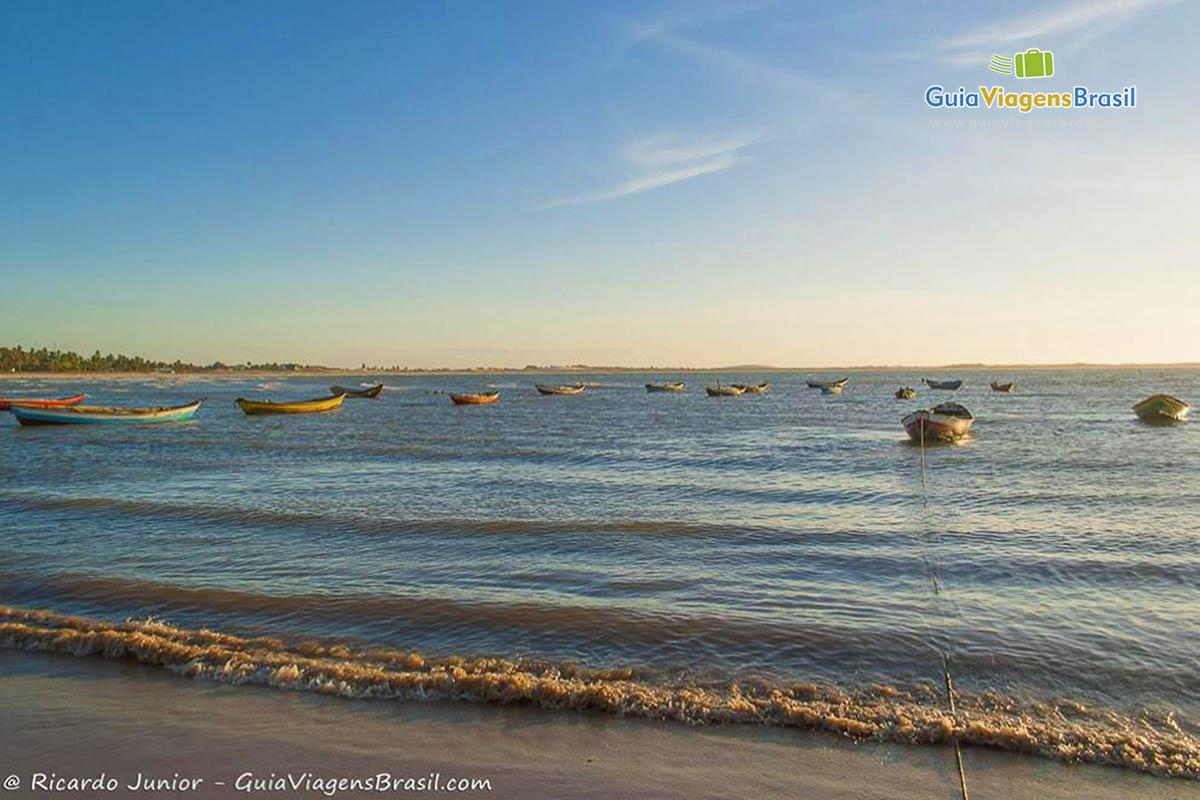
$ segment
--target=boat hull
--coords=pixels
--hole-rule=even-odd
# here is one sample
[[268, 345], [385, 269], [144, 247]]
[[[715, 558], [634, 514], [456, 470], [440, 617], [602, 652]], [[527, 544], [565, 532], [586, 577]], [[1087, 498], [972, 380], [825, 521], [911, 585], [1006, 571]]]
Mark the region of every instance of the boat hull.
[[1156, 394], [1134, 405], [1133, 409], [1139, 418], [1150, 423], [1172, 423], [1185, 421], [1190, 410], [1190, 405], [1184, 401], [1169, 395]]
[[849, 382], [849, 378], [843, 378], [833, 381], [807, 381], [808, 388], [825, 389], [823, 388], [838, 386], [843, 387]]
[[902, 423], [911, 440], [916, 443], [948, 442], [960, 440], [968, 435], [974, 420], [924, 410], [920, 410], [903, 417]]
[[471, 393], [451, 394], [450, 399], [456, 405], [482, 405], [493, 404], [499, 401], [500, 392], [490, 392], [488, 393]]
[[895, 397], [898, 399], [913, 399], [917, 397], [917, 392], [909, 387], [904, 387], [895, 391]]
[[583, 386], [551, 386], [540, 384], [535, 384], [535, 387], [540, 394], [545, 395], [577, 395], [583, 392]]
[[961, 380], [940, 381], [928, 379], [924, 381], [929, 388], [940, 390], [958, 390], [962, 385], [963, 381]]
[[994, 391], [1000, 393], [1013, 393], [1016, 387], [1015, 383], [1000, 383], [994, 382], [990, 384], [990, 388]]
[[77, 405], [83, 402], [87, 395], [82, 393], [73, 396], [61, 398], [0, 398], [0, 411], [11, 411], [13, 407], [32, 408], [53, 408]]
[[660, 392], [665, 393], [676, 393], [681, 391], [686, 387], [686, 383], [682, 382], [662, 384], [654, 384], [648, 383], [644, 385], [647, 392], [652, 393]]
[[255, 401], [242, 398], [237, 398], [235, 402], [244, 413], [250, 415], [320, 413], [330, 411], [341, 406], [347, 395], [339, 394], [326, 398], [320, 398], [304, 401], [288, 402]]
[[204, 401], [199, 400], [182, 406], [145, 408], [126, 408], [83, 406], [73, 406], [61, 408], [28, 408], [16, 405], [11, 411], [22, 425], [113, 424], [147, 424], [185, 421], [193, 417]]
[[330, 391], [332, 395], [344, 394], [348, 397], [363, 398], [377, 398], [383, 389], [383, 384], [379, 384], [368, 388], [358, 389], [352, 389], [336, 385], [330, 385]]
[[743, 394], [745, 390], [735, 387], [706, 387], [706, 392], [709, 397], [722, 397], [739, 396]]

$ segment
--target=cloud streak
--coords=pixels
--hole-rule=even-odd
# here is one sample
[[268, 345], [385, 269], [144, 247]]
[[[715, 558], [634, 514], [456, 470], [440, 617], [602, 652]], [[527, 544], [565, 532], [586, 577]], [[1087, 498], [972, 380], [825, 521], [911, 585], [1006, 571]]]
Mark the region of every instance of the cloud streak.
[[635, 141], [625, 148], [623, 155], [625, 161], [644, 170], [642, 174], [604, 190], [576, 195], [552, 201], [544, 205], [544, 209], [609, 202], [633, 195], [683, 182], [701, 176], [726, 170], [749, 159], [741, 152], [760, 138], [758, 133], [725, 139], [708, 139], [684, 141], [672, 136], [658, 136]]
[[979, 29], [969, 31], [941, 40], [940, 46], [944, 53], [941, 60], [947, 63], [964, 65], [976, 63], [993, 49], [1008, 46], [1023, 45], [1032, 39], [1057, 37], [1064, 42], [1057, 48], [1068, 52], [1081, 48], [1099, 36], [1122, 27], [1141, 13], [1153, 7], [1171, 4], [1177, 0], [1083, 0], [1065, 4], [1049, 9], [994, 22]]

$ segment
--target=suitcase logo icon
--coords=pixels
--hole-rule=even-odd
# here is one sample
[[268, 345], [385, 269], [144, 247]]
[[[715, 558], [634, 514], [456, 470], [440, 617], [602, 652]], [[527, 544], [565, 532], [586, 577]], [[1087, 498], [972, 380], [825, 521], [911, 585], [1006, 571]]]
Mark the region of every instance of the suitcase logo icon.
[[1014, 75], [1019, 79], [1051, 77], [1054, 73], [1054, 63], [1052, 51], [1042, 51], [1036, 48], [1032, 48], [1023, 53], [1017, 53], [1011, 58], [997, 55], [993, 55], [988, 67], [993, 71], [1001, 73]]

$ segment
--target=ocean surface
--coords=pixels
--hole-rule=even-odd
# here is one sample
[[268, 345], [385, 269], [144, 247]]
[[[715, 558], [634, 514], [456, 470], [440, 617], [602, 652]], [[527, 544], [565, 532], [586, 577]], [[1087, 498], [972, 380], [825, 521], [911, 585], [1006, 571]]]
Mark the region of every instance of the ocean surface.
[[[1200, 401], [1200, 369], [1084, 369], [930, 373], [966, 379], [958, 392], [926, 390], [913, 372], [856, 372], [840, 397], [805, 388], [805, 380], [839, 376], [822, 373], [590, 375], [580, 396], [541, 397], [532, 386], [552, 376], [386, 376], [379, 400], [348, 399], [340, 411], [323, 415], [247, 417], [233, 398], [302, 399], [326, 394], [328, 380], [308, 377], [235, 380], [165, 376], [113, 379], [0, 381], [0, 395], [90, 393], [89, 404], [166, 405], [208, 397], [194, 422], [170, 425], [21, 428], [9, 414], [0, 419], [0, 645], [141, 658], [193, 676], [370, 697], [493, 699], [703, 722], [741, 721], [825, 729], [886, 740], [966, 742], [1194, 778], [1200, 773], [1200, 424], [1153, 427], [1137, 422], [1129, 406], [1155, 391]], [[921, 448], [909, 444], [899, 421], [906, 412], [953, 398], [977, 415], [973, 438], [961, 445]], [[715, 379], [773, 383], [765, 395], [709, 399], [702, 386]], [[452, 407], [445, 392], [489, 388], [503, 392], [496, 406]], [[644, 381], [687, 380], [683, 394], [647, 394]], [[1016, 380], [1015, 395], [992, 393], [988, 379]], [[892, 398], [901, 384], [921, 391], [916, 401]], [[957, 695], [956, 714], [948, 709], [947, 672]]]

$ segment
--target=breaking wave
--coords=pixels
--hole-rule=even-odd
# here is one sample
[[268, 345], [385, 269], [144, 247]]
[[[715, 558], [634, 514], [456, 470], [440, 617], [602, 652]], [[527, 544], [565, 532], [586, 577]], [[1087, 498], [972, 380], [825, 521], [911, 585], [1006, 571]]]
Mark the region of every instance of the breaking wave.
[[822, 684], [746, 681], [720, 686], [675, 685], [646, 682], [629, 668], [590, 669], [571, 664], [498, 658], [426, 657], [418, 653], [384, 649], [357, 649], [345, 644], [310, 641], [291, 642], [271, 637], [246, 638], [204, 629], [184, 629], [153, 620], [108, 623], [46, 611], [0, 607], [0, 647], [132, 660], [163, 667], [177, 674], [235, 685], [257, 685], [346, 697], [401, 700], [448, 699], [496, 703], [525, 703], [545, 708], [596, 712], [698, 724], [745, 723], [822, 730], [855, 738], [918, 744], [945, 744], [957, 738], [963, 745], [999, 748], [1062, 761], [1108, 764], [1165, 776], [1200, 779], [1200, 740], [1183, 732], [1171, 715], [1131, 717], [1065, 700], [1050, 703], [1028, 702], [994, 693], [976, 694], [955, 691], [957, 714], [949, 713], [944, 697], [929, 684], [908, 688], [880, 685], [853, 692]]

